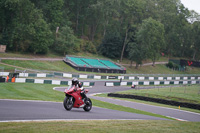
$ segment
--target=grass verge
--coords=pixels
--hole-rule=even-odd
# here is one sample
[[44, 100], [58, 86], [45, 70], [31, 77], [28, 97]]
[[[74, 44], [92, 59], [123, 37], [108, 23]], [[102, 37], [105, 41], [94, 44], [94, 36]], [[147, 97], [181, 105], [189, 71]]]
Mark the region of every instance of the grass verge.
[[[180, 109], [179, 108], [178, 106], [174, 106], [163, 104], [152, 102], [140, 100], [126, 98], [122, 98], [112, 97], [114, 99], [125, 100], [126, 101], [135, 102], [147, 104], [151, 105], [164, 107], [176, 109]], [[200, 110], [193, 109], [182, 107], [180, 107], [181, 110], [190, 111], [191, 112], [200, 113]], [[95, 96], [104, 97], [108, 97], [107, 94], [98, 94]], [[111, 98], [110, 96], [109, 98]]]
[[[2, 60], [2, 63], [8, 64], [8, 65], [0, 64], [0, 67], [3, 67], [4, 69], [4, 71], [13, 72], [14, 72], [15, 68], [15, 66], [20, 67], [21, 67], [20, 70], [23, 68], [23, 70], [31, 69], [41, 71], [56, 71], [61, 72], [78, 73], [89, 74], [104, 75], [108, 75], [107, 73], [103, 73], [99, 74], [100, 73], [90, 72], [78, 71], [65, 63], [66, 62], [60, 61], [39, 61], [23, 60]], [[111, 74], [114, 75], [120, 75], [118, 74]], [[11, 66], [7, 66], [9, 65], [13, 65]]]
[[[71, 67], [67, 65], [62, 61], [39, 61], [23, 60], [2, 60], [2, 64], [3, 63], [15, 66], [21, 67], [25, 69], [32, 69], [48, 71], [69, 71], [76, 72], [74, 71], [76, 70]], [[7, 69], [6, 67], [5, 69]]]
[[[78, 71], [68, 65], [62, 61], [39, 61], [21, 60], [2, 60], [2, 64], [3, 63], [15, 66], [21, 67], [25, 69], [33, 69], [47, 71], [56, 71], [65, 72], [82, 73], [99, 74], [99, 73], [88, 72]], [[156, 65], [155, 67], [151, 66], [143, 66], [138, 69], [135, 69], [135, 67], [129, 68], [131, 67], [126, 66], [127, 72], [127, 74], [199, 74], [200, 72], [200, 68], [190, 67], [190, 70], [185, 72], [179, 71], [174, 71], [168, 68], [164, 65]], [[6, 71], [7, 70], [11, 71], [10, 69], [12, 68], [5, 66], [4, 65]], [[109, 75], [105, 73], [106, 74], [101, 73], [100, 75]], [[120, 75], [118, 74], [109, 74], [112, 75]], [[2, 65], [1, 63], [0, 66]]]
[[200, 104], [200, 86], [198, 85], [192, 85], [190, 86], [175, 87], [159, 88], [160, 87], [153, 89], [139, 89], [141, 90], [134, 89], [130, 89], [132, 90], [117, 92], [120, 94], [132, 94], [140, 96], [144, 96], [148, 97], [164, 99], [169, 100], [177, 101], [182, 102], [186, 102], [191, 103]]
[[184, 71], [175, 71], [166, 67], [167, 66], [160, 64], [156, 64], [158, 65], [152, 66], [153, 65], [139, 67], [138, 69], [135, 69], [135, 67], [131, 67], [131, 68], [127, 66], [126, 67], [127, 73], [130, 74], [199, 74], [200, 72], [200, 68], [194, 67], [189, 67], [188, 66], [189, 70], [182, 72]]
[[153, 133], [157, 132], [158, 133], [162, 132], [167, 133], [198, 133], [200, 128], [200, 122], [190, 122], [168, 121], [157, 121], [133, 120], [135, 121], [130, 120], [122, 121], [124, 120], [118, 121], [120, 120], [104, 120], [100, 121], [88, 120], [86, 121], [68, 121], [46, 122], [21, 122], [17, 123], [13, 122], [7, 123], [0, 123], [0, 132], [4, 132], [8, 133], [13, 132], [19, 133], [32, 132], [52, 133], [59, 132], [70, 132], [93, 133], [93, 132], [98, 133], [120, 133], [124, 132], [124, 133], [128, 132], [141, 133]]
[[109, 109], [121, 111], [127, 112], [140, 114], [152, 116], [157, 117], [163, 118], [167, 119], [174, 120], [174, 119], [164, 116], [161, 115], [148, 112], [135, 109], [127, 107], [121, 106], [122, 105], [117, 105], [105, 102], [100, 101], [98, 100], [92, 99], [92, 103], [93, 102], [95, 106]]

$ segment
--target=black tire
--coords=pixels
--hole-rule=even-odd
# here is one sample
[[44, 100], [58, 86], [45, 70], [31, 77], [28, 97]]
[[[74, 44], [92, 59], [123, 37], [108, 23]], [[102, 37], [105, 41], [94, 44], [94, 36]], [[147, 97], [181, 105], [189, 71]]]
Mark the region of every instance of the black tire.
[[68, 111], [70, 111], [72, 108], [74, 104], [73, 100], [70, 101], [70, 97], [66, 96], [63, 102], [64, 108]]
[[90, 98], [87, 98], [85, 106], [82, 108], [87, 112], [89, 112], [92, 108], [92, 100], [91, 102]]

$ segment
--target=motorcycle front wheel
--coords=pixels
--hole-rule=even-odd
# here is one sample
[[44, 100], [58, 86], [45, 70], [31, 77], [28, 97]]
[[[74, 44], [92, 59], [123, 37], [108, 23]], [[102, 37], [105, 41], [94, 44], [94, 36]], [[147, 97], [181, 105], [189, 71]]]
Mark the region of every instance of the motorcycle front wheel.
[[92, 100], [91, 102], [90, 98], [87, 98], [85, 106], [82, 108], [87, 112], [89, 112], [92, 108]]
[[72, 108], [74, 104], [74, 103], [71, 97], [68, 97], [66, 96], [63, 102], [64, 108], [68, 111], [70, 111]]

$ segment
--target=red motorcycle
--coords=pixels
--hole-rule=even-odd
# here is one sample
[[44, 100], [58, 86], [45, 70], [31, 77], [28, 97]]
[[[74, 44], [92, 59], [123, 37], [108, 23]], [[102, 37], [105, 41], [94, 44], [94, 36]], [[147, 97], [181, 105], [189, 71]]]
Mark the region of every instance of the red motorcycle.
[[[73, 85], [74, 86], [70, 86], [66, 89], [65, 90], [64, 92], [66, 96], [63, 102], [64, 108], [68, 111], [69, 111], [73, 108], [71, 107], [78, 108], [83, 107], [84, 110], [88, 112], [89, 111], [92, 109], [92, 101], [90, 100], [91, 99], [86, 97], [84, 101], [82, 100], [81, 91], [81, 90], [78, 89]], [[87, 94], [89, 90], [87, 89], [86, 89], [82, 90], [83, 91], [85, 91], [85, 94]]]

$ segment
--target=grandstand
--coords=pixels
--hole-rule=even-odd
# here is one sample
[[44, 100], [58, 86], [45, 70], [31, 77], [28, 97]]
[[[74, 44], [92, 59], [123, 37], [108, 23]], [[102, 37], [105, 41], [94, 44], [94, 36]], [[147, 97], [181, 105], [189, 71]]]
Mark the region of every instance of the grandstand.
[[86, 71], [93, 72], [110, 73], [124, 73], [122, 74], [126, 73], [126, 68], [123, 67], [118, 64], [115, 63], [109, 60], [102, 59], [86, 58], [80, 57], [68, 56], [68, 54], [64, 60], [64, 62], [65, 62], [72, 67], [79, 71]]
[[92, 59], [82, 58], [82, 60], [89, 64], [91, 66], [97, 68], [107, 68], [105, 65], [100, 62], [98, 62], [100, 61], [96, 59]]
[[69, 57], [67, 58], [78, 66], [83, 66], [81, 67], [85, 66], [83, 67], [89, 67], [88, 63], [87, 65], [83, 60], [80, 59], [82, 58], [71, 57]]
[[110, 68], [115, 69], [122, 69], [120, 67], [111, 62], [107, 60], [100, 60], [100, 62], [104, 64]]

